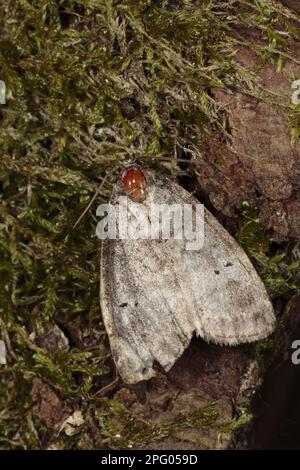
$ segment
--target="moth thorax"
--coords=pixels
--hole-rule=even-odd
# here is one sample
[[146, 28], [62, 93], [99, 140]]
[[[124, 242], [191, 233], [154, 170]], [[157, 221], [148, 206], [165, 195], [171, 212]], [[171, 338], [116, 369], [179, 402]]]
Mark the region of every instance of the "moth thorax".
[[126, 169], [122, 176], [122, 185], [126, 193], [133, 201], [141, 203], [145, 200], [146, 196], [146, 179], [145, 175], [142, 170], [136, 167], [133, 167]]

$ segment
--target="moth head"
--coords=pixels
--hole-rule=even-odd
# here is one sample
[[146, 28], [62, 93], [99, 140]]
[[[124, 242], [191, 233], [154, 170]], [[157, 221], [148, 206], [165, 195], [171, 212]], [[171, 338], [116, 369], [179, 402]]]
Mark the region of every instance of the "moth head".
[[122, 188], [127, 195], [135, 202], [141, 203], [145, 200], [146, 196], [146, 189], [147, 183], [145, 174], [138, 166], [134, 166], [126, 169], [123, 173], [121, 179]]

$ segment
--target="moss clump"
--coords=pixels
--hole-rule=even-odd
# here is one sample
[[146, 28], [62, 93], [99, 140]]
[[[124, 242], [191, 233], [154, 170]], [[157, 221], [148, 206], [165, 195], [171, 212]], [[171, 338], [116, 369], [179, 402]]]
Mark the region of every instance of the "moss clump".
[[293, 294], [299, 292], [300, 288], [300, 279], [298, 275], [300, 264], [300, 260], [296, 260], [292, 258], [289, 252], [284, 245], [280, 246], [276, 246], [275, 253], [272, 253], [272, 241], [263, 230], [261, 226], [255, 210], [245, 200], [242, 211], [244, 219], [244, 223], [236, 238], [248, 254], [254, 263], [268, 290], [270, 295], [274, 297], [281, 296], [287, 299]]
[[164, 420], [159, 424], [155, 424], [138, 416], [138, 414], [126, 408], [123, 403], [116, 400], [104, 400], [101, 402], [102, 408], [98, 413], [98, 419], [100, 434], [102, 438], [102, 447], [107, 448], [121, 449], [128, 448], [141, 448], [150, 444], [151, 447], [155, 447], [155, 443], [168, 439], [173, 438], [178, 441], [179, 435], [181, 440], [187, 430], [196, 429], [200, 431], [211, 431], [215, 433], [218, 439], [221, 439], [222, 435], [229, 434], [243, 426], [251, 420], [251, 415], [245, 414], [238, 419], [234, 419], [228, 422], [221, 423], [219, 419], [217, 403], [211, 402], [190, 413], [179, 412], [170, 420]]

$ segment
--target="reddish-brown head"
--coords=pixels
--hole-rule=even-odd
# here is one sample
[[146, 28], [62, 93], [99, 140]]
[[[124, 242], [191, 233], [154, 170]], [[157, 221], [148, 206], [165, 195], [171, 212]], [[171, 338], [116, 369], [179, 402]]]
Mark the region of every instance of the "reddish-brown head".
[[125, 170], [122, 176], [122, 184], [124, 189], [126, 193], [133, 201], [141, 203], [145, 200], [146, 196], [146, 179], [145, 175], [142, 170], [136, 167], [132, 167]]

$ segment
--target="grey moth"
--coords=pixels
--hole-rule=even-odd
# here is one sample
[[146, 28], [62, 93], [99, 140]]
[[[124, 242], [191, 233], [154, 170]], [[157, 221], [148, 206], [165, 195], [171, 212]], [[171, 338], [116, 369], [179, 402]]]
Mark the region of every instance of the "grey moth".
[[[159, 238], [129, 239], [125, 237], [106, 238], [102, 242], [100, 288], [100, 300], [103, 319], [109, 338], [112, 354], [117, 368], [125, 383], [135, 383], [155, 376], [154, 362], [159, 363], [167, 372], [188, 346], [193, 335], [201, 336], [205, 341], [225, 345], [234, 345], [263, 339], [273, 332], [275, 325], [275, 318], [272, 306], [262, 281], [244, 251], [208, 210], [204, 207], [204, 235], [202, 248], [198, 250], [187, 250], [186, 239], [165, 239]], [[153, 204], [167, 204], [189, 205], [195, 211], [199, 201], [172, 180], [151, 170], [132, 167], [125, 170], [114, 189], [110, 202], [118, 213], [120, 196], [128, 196], [134, 209], [127, 222], [130, 229], [136, 222], [136, 215], [142, 212], [149, 216]], [[117, 216], [115, 220], [118, 229], [119, 220]]]

